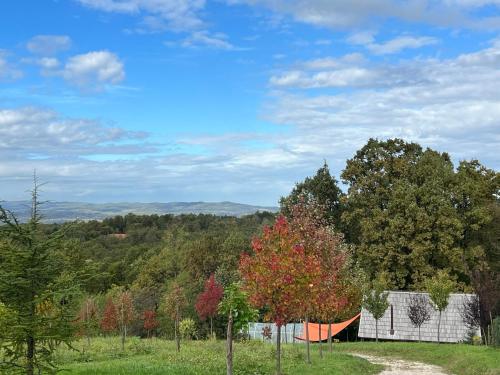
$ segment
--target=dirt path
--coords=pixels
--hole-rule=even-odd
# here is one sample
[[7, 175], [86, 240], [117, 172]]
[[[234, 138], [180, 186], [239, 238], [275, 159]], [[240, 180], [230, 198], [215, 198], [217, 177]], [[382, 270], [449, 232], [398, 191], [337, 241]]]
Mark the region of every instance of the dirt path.
[[384, 357], [355, 353], [348, 353], [352, 355], [363, 358], [374, 364], [380, 364], [386, 367], [379, 375], [445, 375], [447, 374], [441, 367], [424, 363]]

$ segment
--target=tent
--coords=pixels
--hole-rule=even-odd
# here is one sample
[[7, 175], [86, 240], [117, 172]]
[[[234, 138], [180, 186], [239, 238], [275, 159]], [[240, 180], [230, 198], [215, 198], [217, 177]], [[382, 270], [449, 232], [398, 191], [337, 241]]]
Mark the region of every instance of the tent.
[[[331, 333], [332, 337], [336, 335], [355, 321], [361, 316], [361, 312], [352, 318], [344, 322], [331, 324]], [[319, 324], [315, 323], [308, 323], [309, 333], [309, 341], [313, 341], [318, 342], [319, 340]], [[328, 337], [328, 324], [321, 324], [321, 340], [326, 340]], [[306, 329], [306, 323], [304, 323], [303, 333], [301, 337], [296, 337], [296, 339], [305, 341], [306, 339], [305, 335]]]

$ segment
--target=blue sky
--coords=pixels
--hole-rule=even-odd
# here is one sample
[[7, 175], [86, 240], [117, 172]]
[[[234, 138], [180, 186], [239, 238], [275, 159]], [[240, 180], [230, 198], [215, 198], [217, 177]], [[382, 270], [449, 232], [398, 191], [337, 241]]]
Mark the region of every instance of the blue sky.
[[24, 200], [34, 168], [48, 184], [44, 187], [46, 199], [96, 202], [119, 201], [231, 201], [272, 205], [298, 181], [311, 174], [327, 160], [333, 173], [338, 177], [347, 159], [371, 137], [399, 137], [450, 153], [455, 161], [477, 158], [490, 168], [499, 169], [500, 138], [500, 0], [443, 0], [423, 1], [373, 0], [358, 1], [298, 0], [97, 0], [37, 1], [21, 0], [0, 5], [0, 200]]

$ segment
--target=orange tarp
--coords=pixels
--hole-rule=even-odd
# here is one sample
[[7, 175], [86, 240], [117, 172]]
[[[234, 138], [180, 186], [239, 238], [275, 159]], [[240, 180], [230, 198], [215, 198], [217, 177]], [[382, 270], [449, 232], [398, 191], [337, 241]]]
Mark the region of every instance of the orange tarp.
[[[344, 322], [331, 324], [331, 333], [332, 337], [340, 332], [361, 316], [361, 312], [354, 317]], [[309, 341], [319, 341], [319, 324], [313, 323], [309, 323]], [[326, 340], [328, 337], [328, 324], [321, 324], [321, 340]], [[302, 337], [295, 337], [300, 340], [306, 340], [305, 334], [306, 330], [306, 323], [304, 323], [303, 332]]]

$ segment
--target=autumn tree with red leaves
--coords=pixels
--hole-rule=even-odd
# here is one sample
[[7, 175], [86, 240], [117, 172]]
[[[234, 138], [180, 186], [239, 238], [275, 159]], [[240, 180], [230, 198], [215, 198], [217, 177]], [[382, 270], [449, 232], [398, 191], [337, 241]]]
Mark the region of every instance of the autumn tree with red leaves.
[[211, 274], [209, 278], [205, 283], [205, 287], [203, 292], [199, 294], [195, 306], [195, 308], [198, 314], [199, 318], [203, 321], [209, 318], [210, 320], [210, 337], [213, 338], [213, 317], [216, 316], [219, 304], [223, 296], [223, 288], [215, 279], [214, 274]]
[[[318, 203], [313, 197], [302, 197], [298, 198], [298, 202], [289, 208], [289, 215], [290, 229], [299, 240], [304, 249], [306, 256], [315, 258], [320, 266], [319, 278], [311, 278], [310, 289], [304, 299], [305, 303], [301, 305], [303, 310], [298, 312], [305, 317], [306, 325], [306, 335], [307, 361], [310, 362], [310, 354], [308, 324], [311, 317], [318, 321], [319, 339], [319, 353], [322, 358], [322, 347], [321, 326], [322, 322], [332, 323], [335, 318], [348, 303], [348, 288], [346, 267], [349, 256], [349, 249], [344, 243], [343, 236], [333, 227], [326, 214], [326, 206]], [[331, 344], [331, 333], [329, 324], [328, 340]]]
[[266, 310], [265, 319], [277, 324], [277, 345], [276, 368], [277, 374], [281, 374], [281, 327], [297, 315], [297, 311], [303, 311], [303, 305], [309, 294], [310, 285], [317, 281], [321, 274], [321, 266], [317, 257], [307, 254], [300, 238], [297, 233], [291, 230], [289, 222], [284, 216], [279, 216], [272, 227], [265, 227], [261, 236], [252, 240], [253, 255], [243, 255], [240, 261], [240, 270], [244, 284], [244, 289], [248, 294], [250, 302], [257, 308], [262, 308]]
[[100, 324], [102, 330], [106, 333], [110, 333], [116, 331], [118, 326], [117, 315], [117, 310], [115, 305], [111, 297], [109, 297], [106, 302], [106, 303]]
[[155, 311], [151, 310], [147, 310], [143, 312], [142, 317], [144, 323], [143, 324], [144, 329], [147, 331], [147, 337], [150, 338], [151, 331], [155, 330], [159, 325], [159, 323], [157, 320], [157, 315]]

